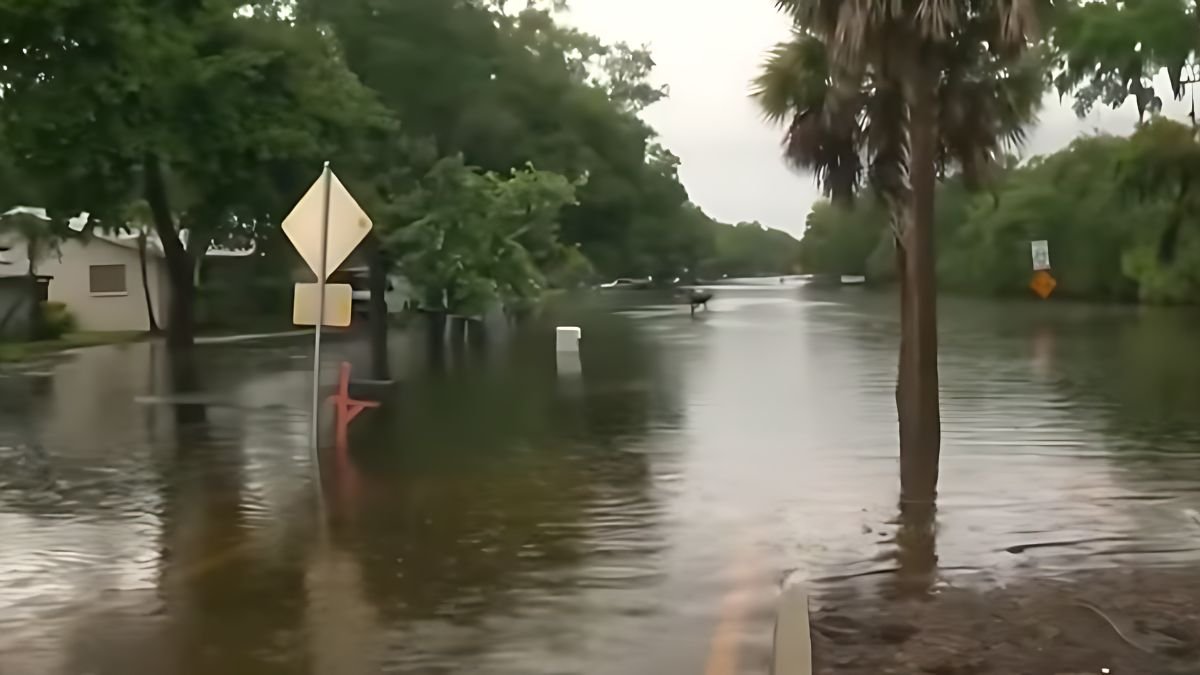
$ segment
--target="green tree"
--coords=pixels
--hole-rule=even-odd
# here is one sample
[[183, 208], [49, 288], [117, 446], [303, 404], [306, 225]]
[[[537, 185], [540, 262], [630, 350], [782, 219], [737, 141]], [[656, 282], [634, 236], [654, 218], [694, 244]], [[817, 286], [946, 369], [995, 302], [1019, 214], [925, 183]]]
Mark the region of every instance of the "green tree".
[[1119, 170], [1121, 187], [1145, 202], [1165, 198], [1171, 205], [1169, 219], [1159, 237], [1158, 256], [1162, 262], [1169, 263], [1174, 259], [1181, 229], [1186, 220], [1195, 220], [1200, 214], [1200, 144], [1197, 128], [1160, 118], [1140, 125], [1130, 138], [1120, 162]]
[[733, 225], [712, 221], [710, 225], [714, 240], [712, 254], [702, 265], [702, 277], [709, 278], [792, 274], [800, 269], [803, 250], [801, 244], [788, 233], [766, 227], [757, 222], [744, 222]]
[[610, 275], [677, 274], [686, 255], [677, 255], [679, 246], [702, 246], [705, 233], [692, 231], [698, 222], [686, 214], [687, 194], [677, 179], [678, 161], [653, 143], [654, 132], [635, 114], [663, 97], [666, 91], [650, 82], [654, 61], [645, 49], [606, 44], [591, 35], [561, 25], [553, 8], [531, 7], [507, 14], [505, 3], [433, 0], [379, 3], [362, 0], [307, 0], [300, 5], [303, 13], [327, 24], [340, 41], [347, 63], [394, 113], [410, 136], [431, 138], [439, 157], [462, 153], [467, 164], [503, 174], [530, 164], [575, 180], [587, 178], [577, 192], [577, 203], [567, 208], [562, 215], [562, 240], [576, 245], [602, 273]]
[[769, 119], [787, 123], [784, 154], [794, 165], [813, 170], [826, 192], [837, 199], [848, 198], [868, 182], [888, 204], [896, 236], [898, 273], [901, 284], [901, 336], [897, 398], [900, 426], [901, 488], [903, 502], [935, 499], [940, 448], [934, 236], [935, 190], [938, 177], [955, 164], [972, 183], [987, 176], [1002, 160], [1005, 141], [1019, 141], [1041, 98], [1041, 64], [1032, 57], [1035, 31], [1044, 2], [1036, 0], [942, 2], [843, 3], [832, 0], [778, 0], [777, 4], [792, 16], [797, 28], [792, 40], [777, 47], [757, 80], [755, 95]]
[[162, 4], [145, 0], [110, 3], [70, 0], [35, 3], [0, 0], [0, 58], [5, 64], [0, 84], [5, 95], [0, 117], [3, 139], [25, 172], [56, 183], [60, 208], [92, 211], [106, 221], [115, 221], [127, 203], [138, 196], [145, 198], [165, 254], [171, 295], [167, 337], [173, 348], [190, 346], [194, 335], [194, 267], [209, 246], [257, 237], [279, 220], [321, 159], [344, 159], [355, 137], [386, 126], [386, 117], [340, 61], [331, 41], [313, 26], [285, 19], [275, 2], [246, 3], [230, 0]]
[[1178, 100], [1197, 79], [1196, 49], [1200, 41], [1200, 8], [1183, 0], [1139, 0], [1132, 2], [1103, 1], [1066, 3], [1061, 7], [1055, 26], [1056, 85], [1061, 93], [1074, 95], [1076, 113], [1085, 115], [1097, 101], [1116, 107], [1133, 97], [1139, 112], [1138, 126], [1120, 163], [1120, 187], [1149, 209], [1165, 208], [1165, 221], [1152, 222], [1159, 228], [1156, 243], [1143, 243], [1126, 254], [1124, 272], [1138, 281], [1141, 298], [1157, 302], [1180, 302], [1195, 296], [1196, 276], [1185, 264], [1175, 264], [1181, 249], [1185, 260], [1195, 259], [1194, 233], [1187, 232], [1182, 224], [1196, 217], [1200, 194], [1195, 127], [1197, 121], [1194, 99], [1190, 115], [1192, 128], [1152, 117], [1147, 123], [1146, 114], [1156, 115], [1162, 109], [1162, 98], [1155, 90], [1152, 77], [1164, 71], [1169, 77], [1171, 94]]
[[[936, 223], [939, 257], [938, 286], [946, 291], [990, 295], [1029, 295], [1031, 240], [1048, 240], [1058, 296], [1111, 302], [1200, 303], [1200, 230], [1190, 226], [1196, 219], [1198, 203], [1192, 188], [1197, 142], [1190, 126], [1157, 117], [1142, 124], [1131, 137], [1103, 135], [1081, 137], [1059, 152], [1006, 168], [991, 185], [991, 194], [969, 194], [959, 177], [951, 176], [939, 186]], [[867, 199], [842, 207], [823, 202], [814, 207], [802, 245], [806, 270], [838, 274], [864, 266], [873, 282], [886, 278], [892, 267], [890, 240], [884, 239], [875, 250], [866, 255], [868, 233], [886, 234], [888, 218], [876, 201]]]
[[565, 255], [558, 239], [558, 217], [563, 207], [573, 201], [575, 185], [556, 174], [526, 169], [503, 176], [466, 165], [460, 155], [439, 160], [408, 197], [406, 207], [414, 217], [410, 222], [394, 221], [400, 226], [384, 235], [413, 285], [419, 290], [424, 308], [438, 313], [479, 314], [496, 300], [512, 307], [540, 293], [546, 283], [543, 270], [551, 267]]
[[849, 204], [836, 204], [829, 201], [821, 201], [814, 205], [807, 219], [805, 233], [800, 243], [800, 260], [804, 273], [823, 275], [868, 275], [868, 261], [871, 255], [880, 245], [881, 239], [892, 240], [887, 235], [888, 216], [885, 207], [877, 200], [858, 200]]
[[1077, 138], [1068, 148], [1049, 156], [1030, 160], [1026, 165], [1007, 173], [1004, 180], [994, 187], [994, 196], [981, 196], [970, 204], [963, 226], [943, 242], [939, 276], [949, 290], [989, 294], [1027, 294], [1030, 277], [1030, 240], [1048, 240], [1054, 274], [1059, 283], [1057, 295], [1118, 301], [1132, 299], [1137, 288], [1122, 272], [1122, 257], [1134, 243], [1138, 222], [1158, 219], [1156, 212], [1127, 197], [1118, 186], [1118, 171], [1128, 140], [1109, 136]]
[[1200, 36], [1197, 27], [1200, 17], [1193, 3], [1182, 0], [1101, 0], [1089, 2], [1071, 1], [1059, 3], [1055, 19], [1054, 38], [1056, 71], [1054, 82], [1060, 93], [1073, 95], [1075, 112], [1081, 116], [1087, 114], [1097, 102], [1117, 108], [1133, 97], [1142, 120], [1147, 112], [1155, 114], [1162, 109], [1162, 97], [1154, 90], [1153, 77], [1164, 70], [1169, 75], [1171, 92], [1176, 99], [1182, 98], [1187, 80], [1194, 79], [1195, 50]]

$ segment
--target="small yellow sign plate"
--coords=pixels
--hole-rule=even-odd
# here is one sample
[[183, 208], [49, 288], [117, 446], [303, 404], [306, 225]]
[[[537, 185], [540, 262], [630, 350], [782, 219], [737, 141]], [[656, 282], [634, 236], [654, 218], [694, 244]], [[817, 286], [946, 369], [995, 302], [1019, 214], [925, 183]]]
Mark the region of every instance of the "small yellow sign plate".
[[[350, 325], [352, 316], [352, 287], [347, 284], [326, 284], [325, 289], [325, 308], [323, 325], [333, 327], [346, 327]], [[294, 325], [315, 326], [320, 309], [319, 283], [297, 283], [295, 287], [293, 318]]]
[[1053, 292], [1057, 286], [1057, 282], [1048, 270], [1039, 270], [1034, 273], [1033, 278], [1030, 284], [1030, 288], [1043, 300], [1048, 298]]

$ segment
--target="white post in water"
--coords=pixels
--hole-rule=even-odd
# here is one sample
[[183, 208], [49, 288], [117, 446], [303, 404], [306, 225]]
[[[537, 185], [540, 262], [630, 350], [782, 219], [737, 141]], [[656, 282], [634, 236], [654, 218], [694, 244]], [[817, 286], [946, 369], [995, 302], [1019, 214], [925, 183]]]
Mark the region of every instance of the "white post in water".
[[580, 351], [581, 331], [579, 327], [566, 326], [556, 328], [556, 362], [558, 375], [578, 375], [582, 370], [579, 351]]
[[320, 476], [319, 439], [320, 384], [319, 376], [322, 330], [325, 317], [327, 267], [328, 263], [327, 257], [332, 179], [330, 163], [326, 160], [321, 179], [323, 186], [323, 194], [318, 282], [318, 308], [314, 340], [314, 360], [313, 364], [310, 442], [310, 450], [315, 467]]
[[563, 326], [557, 328], [556, 335], [556, 351], [560, 353], [575, 353], [579, 352], [579, 346], [581, 339], [581, 329], [578, 327]]

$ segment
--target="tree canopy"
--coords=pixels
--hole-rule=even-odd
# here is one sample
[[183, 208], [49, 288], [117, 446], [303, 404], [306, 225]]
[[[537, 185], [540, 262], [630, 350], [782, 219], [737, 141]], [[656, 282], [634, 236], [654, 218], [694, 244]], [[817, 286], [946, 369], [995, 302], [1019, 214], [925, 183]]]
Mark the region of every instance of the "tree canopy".
[[[946, 291], [995, 295], [1027, 295], [1031, 272], [1030, 240], [1048, 240], [1058, 295], [1095, 300], [1165, 303], [1200, 303], [1200, 228], [1195, 228], [1197, 205], [1190, 186], [1192, 173], [1181, 173], [1180, 167], [1195, 166], [1200, 147], [1191, 126], [1159, 118], [1140, 127], [1130, 137], [1099, 135], [1080, 138], [1061, 151], [1006, 169], [995, 184], [993, 194], [969, 195], [954, 178], [941, 186], [938, 233], [940, 287]], [[805, 271], [853, 274], [863, 269], [872, 281], [886, 280], [894, 273], [886, 257], [881, 263], [871, 243], [888, 239], [887, 216], [869, 203], [859, 202], [847, 208], [820, 203], [809, 218], [809, 233], [801, 243]], [[1166, 241], [1172, 254], [1163, 254]]]
[[668, 94], [653, 79], [654, 59], [644, 47], [604, 42], [560, 22], [561, 2], [515, 4], [477, 0], [416, 0], [382, 3], [365, 0], [186, 0], [180, 2], [55, 0], [40, 3], [0, 0], [0, 171], [6, 176], [0, 206], [27, 201], [30, 194], [54, 212], [88, 211], [107, 226], [120, 227], [131, 203], [145, 203], [165, 251], [172, 291], [171, 337], [190, 343], [196, 262], [212, 244], [279, 239], [278, 224], [327, 159], [374, 217], [390, 263], [407, 269], [434, 309], [474, 310], [491, 302], [519, 302], [552, 283], [577, 284], [594, 276], [691, 276], [716, 252], [717, 224], [692, 204], [678, 177], [679, 159], [659, 144], [639, 113]]
[[1082, 117], [1098, 102], [1116, 108], [1133, 98], [1141, 118], [1148, 113], [1155, 114], [1163, 108], [1162, 95], [1155, 90], [1153, 77], [1161, 71], [1169, 76], [1171, 94], [1177, 99], [1183, 98], [1186, 81], [1195, 79], [1194, 58], [1198, 42], [1198, 15], [1193, 3], [1182, 0], [1100, 0], [1089, 2], [1065, 2], [1059, 4], [1054, 27], [1055, 64], [1054, 81], [1061, 94], [1073, 94], [1075, 111]]

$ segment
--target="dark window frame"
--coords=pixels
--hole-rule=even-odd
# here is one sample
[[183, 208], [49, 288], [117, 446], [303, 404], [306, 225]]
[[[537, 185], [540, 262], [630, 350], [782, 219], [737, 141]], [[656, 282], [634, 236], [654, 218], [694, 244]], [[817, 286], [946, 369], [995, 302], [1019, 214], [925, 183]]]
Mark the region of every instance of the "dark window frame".
[[[89, 293], [94, 296], [119, 296], [128, 295], [127, 265], [120, 263], [115, 264], [97, 264], [89, 265]], [[117, 277], [113, 276], [97, 278], [97, 271], [112, 272], [119, 269], [119, 288], [116, 282]]]

